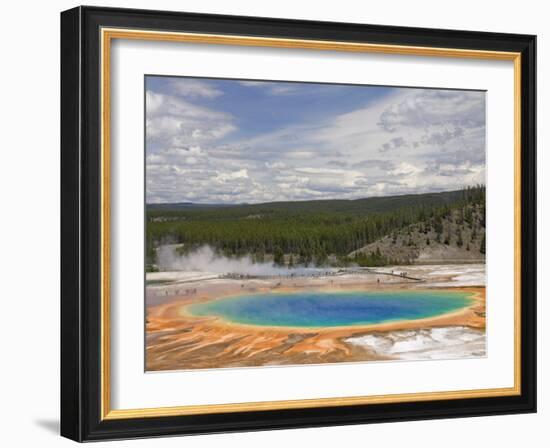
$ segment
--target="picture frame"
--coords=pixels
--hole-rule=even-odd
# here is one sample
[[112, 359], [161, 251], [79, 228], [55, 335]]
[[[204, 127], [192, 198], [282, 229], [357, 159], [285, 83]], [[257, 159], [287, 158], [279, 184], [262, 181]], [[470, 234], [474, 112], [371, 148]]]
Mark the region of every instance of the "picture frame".
[[[536, 412], [536, 36], [526, 35], [355, 24], [91, 7], [78, 7], [61, 13], [61, 436], [81, 441], [324, 426]], [[398, 55], [429, 58], [434, 57], [468, 60], [508, 61], [513, 64], [514, 81], [510, 88], [514, 106], [514, 224], [514, 268], [514, 290], [509, 292], [514, 304], [513, 386], [477, 389], [359, 396], [317, 397], [306, 399], [245, 402], [122, 409], [112, 409], [111, 344], [111, 287], [117, 280], [111, 274], [111, 247], [117, 236], [111, 232], [112, 200], [109, 192], [113, 178], [111, 144], [111, 98], [112, 43], [117, 40], [196, 43], [205, 46], [234, 46], [261, 51], [266, 48], [355, 54]]]

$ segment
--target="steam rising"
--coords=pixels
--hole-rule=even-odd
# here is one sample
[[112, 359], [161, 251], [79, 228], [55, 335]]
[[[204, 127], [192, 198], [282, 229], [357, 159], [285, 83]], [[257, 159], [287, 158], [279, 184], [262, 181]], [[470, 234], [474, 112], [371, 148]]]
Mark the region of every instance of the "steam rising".
[[191, 253], [183, 255], [179, 255], [176, 250], [177, 245], [163, 245], [158, 248], [157, 253], [157, 260], [158, 266], [161, 271], [174, 271], [203, 272], [223, 274], [228, 273], [255, 276], [274, 276], [279, 275], [284, 276], [294, 273], [299, 274], [331, 271], [334, 269], [328, 269], [308, 268], [301, 266], [291, 268], [285, 267], [277, 266], [272, 263], [263, 262], [263, 263], [254, 262], [250, 256], [238, 258], [231, 258], [218, 254], [209, 246], [204, 246]]

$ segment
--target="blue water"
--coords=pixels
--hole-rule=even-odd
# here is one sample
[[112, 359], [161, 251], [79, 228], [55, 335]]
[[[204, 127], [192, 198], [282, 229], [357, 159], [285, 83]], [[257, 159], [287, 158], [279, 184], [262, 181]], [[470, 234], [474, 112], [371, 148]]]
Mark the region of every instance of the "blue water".
[[335, 292], [313, 292], [272, 293], [233, 296], [190, 306], [189, 311], [195, 316], [217, 316], [229, 322], [265, 326], [316, 327], [330, 327], [373, 324], [395, 321], [427, 318], [454, 311], [467, 306], [471, 303], [471, 293], [450, 291], [377, 291], [371, 292], [357, 291]]

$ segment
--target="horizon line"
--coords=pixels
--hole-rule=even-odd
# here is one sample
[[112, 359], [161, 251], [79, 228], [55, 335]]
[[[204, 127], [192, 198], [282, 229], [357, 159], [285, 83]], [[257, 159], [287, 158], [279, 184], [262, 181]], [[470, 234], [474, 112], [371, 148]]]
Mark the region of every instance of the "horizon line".
[[276, 203], [291, 202], [297, 203], [302, 202], [327, 201], [355, 201], [367, 199], [404, 196], [415, 195], [420, 195], [435, 194], [455, 192], [465, 190], [469, 188], [477, 188], [481, 187], [485, 188], [486, 184], [479, 184], [475, 185], [470, 185], [460, 188], [453, 189], [419, 193], [400, 193], [381, 196], [372, 196], [360, 197], [352, 199], [344, 198], [322, 199], [283, 200], [279, 200], [259, 202], [235, 202], [231, 203], [221, 202], [196, 202], [185, 200], [174, 202], [159, 202], [149, 203], [145, 201], [145, 206], [159, 206], [166, 205], [191, 204], [201, 206], [227, 206], [250, 205], [272, 204]]

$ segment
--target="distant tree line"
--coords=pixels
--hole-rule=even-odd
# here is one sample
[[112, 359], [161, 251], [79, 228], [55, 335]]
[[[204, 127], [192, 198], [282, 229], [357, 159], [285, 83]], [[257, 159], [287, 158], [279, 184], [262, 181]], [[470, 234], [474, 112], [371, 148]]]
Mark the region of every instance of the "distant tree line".
[[[406, 202], [396, 200], [383, 202], [378, 200], [375, 207], [366, 202], [347, 201], [349, 212], [345, 211], [345, 201], [310, 201], [295, 203], [262, 204], [239, 207], [224, 206], [181, 210], [168, 208], [148, 210], [146, 226], [147, 264], [155, 264], [155, 248], [166, 242], [183, 244], [183, 252], [190, 252], [203, 245], [209, 245], [221, 254], [230, 257], [250, 256], [255, 262], [262, 262], [268, 259], [277, 264], [298, 265], [324, 265], [328, 263], [344, 263], [349, 254], [366, 245], [415, 223], [427, 223], [435, 229], [438, 239], [443, 241], [449, 237], [444, 234], [442, 222], [454, 210], [465, 210], [462, 219], [467, 222], [473, 219], [472, 208], [464, 205], [476, 205], [483, 210], [483, 226], [485, 226], [485, 187], [480, 185], [449, 193], [429, 194], [424, 201], [421, 195], [414, 195], [414, 200]], [[357, 255], [355, 262], [362, 265], [375, 265], [388, 264], [393, 260], [383, 260], [382, 254]]]

